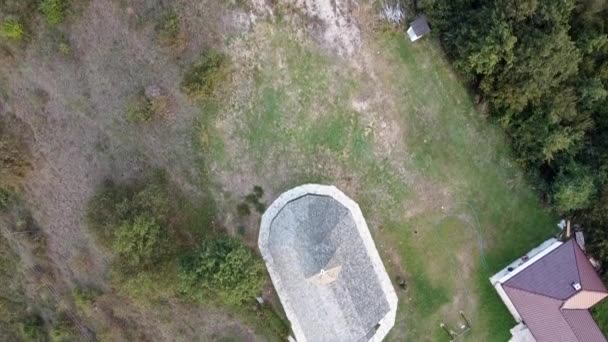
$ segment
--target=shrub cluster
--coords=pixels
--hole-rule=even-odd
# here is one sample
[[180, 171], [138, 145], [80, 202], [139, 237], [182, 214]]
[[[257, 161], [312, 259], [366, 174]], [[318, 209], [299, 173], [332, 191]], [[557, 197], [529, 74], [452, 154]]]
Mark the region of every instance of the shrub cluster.
[[[103, 244], [113, 252], [116, 261], [113, 267], [115, 279], [122, 290], [137, 298], [145, 297], [149, 301], [159, 300], [164, 297], [180, 294], [185, 298], [204, 301], [218, 301], [224, 304], [236, 306], [248, 301], [253, 302], [255, 296], [260, 295], [266, 279], [265, 268], [259, 257], [239, 240], [223, 236], [208, 237], [199, 244], [194, 240], [184, 244], [179, 237], [180, 224], [175, 218], [181, 215], [175, 202], [175, 196], [170, 194], [166, 178], [162, 173], [158, 173], [135, 185], [118, 185], [108, 182], [101, 187], [88, 206], [87, 218], [89, 226]], [[181, 249], [175, 248], [181, 242]], [[262, 194], [258, 188], [257, 194]]]
[[174, 11], [170, 11], [164, 15], [156, 27], [156, 30], [160, 39], [165, 43], [172, 45], [177, 43], [180, 33], [180, 24], [179, 19], [177, 15]]
[[30, 157], [29, 152], [24, 142], [5, 126], [4, 123], [0, 123], [0, 188], [4, 189], [5, 194], [2, 196], [5, 197], [7, 190], [19, 185], [26, 174], [30, 167]]
[[153, 118], [154, 114], [151, 101], [143, 95], [138, 96], [129, 104], [125, 114], [127, 121], [133, 123], [149, 122]]
[[110, 182], [104, 185], [90, 203], [87, 214], [89, 225], [98, 236], [100, 241], [114, 252], [118, 259], [118, 265], [126, 270], [142, 270], [154, 265], [168, 255], [173, 247], [172, 238], [170, 230], [169, 214], [172, 210], [166, 179], [164, 175], [159, 173], [154, 175], [142, 185], [126, 186], [118, 186]]
[[201, 56], [198, 62], [191, 66], [186, 73], [181, 84], [182, 89], [191, 99], [206, 99], [212, 96], [216, 90], [223, 82], [227, 80], [229, 73], [229, 61], [227, 56], [214, 50], [209, 50]]
[[14, 19], [8, 19], [0, 23], [0, 37], [13, 40], [21, 40], [24, 35], [24, 29], [22, 24]]
[[181, 258], [180, 263], [180, 276], [182, 284], [181, 290], [185, 295], [201, 299], [215, 296], [227, 304], [238, 305], [251, 300], [260, 294], [265, 281], [265, 270], [261, 260], [238, 240], [233, 238], [222, 237], [206, 241], [195, 251]]
[[68, 7], [68, 0], [42, 0], [40, 3], [40, 10], [43, 14], [47, 22], [51, 25], [57, 25], [63, 22], [65, 18]]

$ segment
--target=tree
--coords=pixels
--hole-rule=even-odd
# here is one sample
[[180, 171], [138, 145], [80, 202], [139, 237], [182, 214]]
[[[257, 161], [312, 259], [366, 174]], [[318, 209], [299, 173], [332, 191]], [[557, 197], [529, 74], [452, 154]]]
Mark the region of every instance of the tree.
[[259, 295], [265, 282], [264, 267], [259, 258], [238, 240], [223, 237], [205, 241], [199, 249], [181, 259], [180, 266], [183, 292], [187, 295], [198, 297], [205, 297], [212, 294], [218, 296], [225, 304], [238, 305]]
[[206, 99], [212, 96], [216, 90], [222, 83], [228, 79], [230, 62], [229, 58], [225, 55], [214, 50], [209, 50], [202, 55], [199, 61], [192, 65], [186, 73], [181, 84], [182, 89], [187, 95], [193, 99]]
[[[517, 39], [514, 35], [508, 22], [504, 21], [497, 13], [485, 13], [481, 10], [476, 16], [477, 20], [470, 25], [462, 27], [454, 33], [454, 38], [455, 52], [457, 56], [456, 66], [467, 73], [481, 75], [489, 75], [494, 73], [495, 69], [498, 64], [503, 63], [508, 66], [513, 62], [513, 50]], [[485, 22], [488, 15], [493, 19], [489, 22]]]
[[581, 56], [565, 30], [554, 32], [547, 34], [539, 30], [533, 30], [518, 39], [518, 43], [514, 51], [514, 56], [512, 67], [502, 68], [494, 78], [485, 78], [481, 85], [481, 90], [490, 96], [497, 107], [504, 110], [522, 111], [529, 105], [537, 104], [544, 97], [559, 89], [571, 77], [577, 73], [577, 66]]
[[601, 81], [602, 80], [597, 77], [587, 79], [587, 78], [579, 80], [579, 101], [581, 109], [587, 111], [592, 111], [606, 99], [608, 95], [608, 91]]

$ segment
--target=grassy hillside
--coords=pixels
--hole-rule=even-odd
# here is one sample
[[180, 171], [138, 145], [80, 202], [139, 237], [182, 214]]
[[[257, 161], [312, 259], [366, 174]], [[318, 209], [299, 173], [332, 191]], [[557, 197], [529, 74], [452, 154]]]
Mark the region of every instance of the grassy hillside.
[[[207, 339], [274, 340], [285, 327], [273, 310], [254, 311], [249, 301], [239, 307], [224, 307], [218, 300], [189, 301], [177, 283], [179, 257], [209, 238], [229, 233], [255, 249], [260, 215], [266, 206], [283, 191], [308, 181], [335, 185], [359, 202], [391, 278], [404, 277], [408, 289], [398, 291], [400, 302], [396, 324], [389, 336], [390, 341], [448, 341], [440, 322], [456, 330], [463, 309], [473, 326], [469, 341], [504, 341], [513, 322], [487, 280], [490, 275], [554, 233], [555, 215], [540, 206], [537, 195], [514, 163], [503, 133], [476, 110], [466, 89], [454, 73], [433, 36], [411, 44], [402, 31], [377, 20], [373, 4], [364, 4], [352, 13], [325, 7], [303, 9], [278, 3], [274, 5], [207, 2], [118, 1], [101, 0], [84, 3], [51, 21], [46, 11], [33, 12], [22, 40], [2, 40], [1, 91], [3, 106], [31, 129], [27, 142], [36, 157], [20, 191], [49, 243], [44, 251], [55, 267], [62, 294], [98, 339]], [[144, 224], [129, 215], [142, 214], [135, 194], [110, 197], [108, 209], [91, 200], [106, 178], [127, 187], [157, 167], [166, 171], [168, 193], [180, 193], [179, 200], [165, 199], [172, 209], [162, 218], [154, 205], [142, 212], [158, 221]], [[145, 258], [165, 245], [140, 246], [132, 226], [164, 243], [165, 228], [177, 243], [165, 248], [168, 256], [155, 264]], [[111, 272], [134, 252], [146, 272]], [[98, 230], [84, 216], [91, 207], [100, 217]], [[265, 287], [265, 297], [281, 312], [270, 285]], [[145, 198], [159, 204], [163, 197], [154, 195]], [[119, 229], [122, 241], [109, 243]]]

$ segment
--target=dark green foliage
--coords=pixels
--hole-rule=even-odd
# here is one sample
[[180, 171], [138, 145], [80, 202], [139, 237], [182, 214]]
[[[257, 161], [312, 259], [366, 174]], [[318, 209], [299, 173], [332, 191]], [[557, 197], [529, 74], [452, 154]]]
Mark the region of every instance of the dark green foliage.
[[157, 222], [154, 218], [142, 215], [135, 218], [131, 221], [126, 221], [116, 228], [112, 245], [112, 249], [124, 263], [130, 267], [135, 268], [141, 268], [153, 265], [160, 260], [167, 247], [165, 243], [166, 241], [166, 232]]
[[180, 33], [180, 24], [179, 19], [177, 15], [174, 11], [170, 11], [161, 18], [159, 23], [156, 27], [159, 37], [162, 41], [168, 44], [176, 44], [177, 40]]
[[182, 292], [187, 296], [198, 298], [203, 298], [216, 295], [222, 302], [232, 305], [239, 305], [247, 301], [253, 301], [256, 296], [260, 295], [265, 281], [265, 270], [261, 260], [238, 240], [232, 238], [223, 237], [205, 241], [200, 248], [184, 257], [180, 261], [180, 276], [182, 283]]
[[237, 206], [237, 211], [238, 215], [242, 217], [247, 216], [251, 213], [250, 204], [259, 214], [263, 214], [266, 208], [266, 204], [260, 201], [264, 194], [264, 191], [262, 187], [256, 185], [253, 187], [253, 191], [244, 197], [244, 201]]
[[258, 202], [258, 197], [255, 193], [251, 193], [245, 196], [245, 200], [246, 202], [254, 204]]
[[211, 97], [216, 89], [228, 78], [229, 70], [229, 61], [227, 56], [214, 50], [209, 50], [201, 56], [200, 60], [193, 65], [185, 74], [181, 85], [182, 89], [187, 95], [193, 99], [205, 99]]
[[251, 211], [248, 203], [243, 202], [237, 205], [237, 214], [241, 217], [249, 216], [251, 213]]
[[266, 209], [266, 205], [264, 203], [258, 202], [254, 204], [256, 210], [259, 214], [263, 214]]
[[24, 318], [23, 322], [20, 322], [20, 327], [19, 329], [22, 340], [31, 341], [43, 341], [47, 335], [45, 329], [44, 324], [44, 320], [38, 315], [29, 315]]
[[429, 17], [454, 65], [468, 77], [482, 100], [488, 103], [492, 114], [510, 136], [517, 158], [536, 180], [542, 181], [537, 187], [545, 190], [558, 212], [577, 216], [588, 232], [589, 248], [606, 263], [608, 259], [608, 221], [605, 214], [605, 190], [597, 197], [596, 189], [608, 189], [608, 2], [593, 0], [498, 0], [488, 1], [458, 0], [421, 0], [419, 3]]
[[61, 320], [55, 325], [51, 329], [50, 334], [50, 342], [76, 342], [82, 340], [82, 335], [66, 315], [65, 317], [61, 317]]
[[28, 170], [30, 166], [29, 160], [30, 158], [28, 149], [19, 137], [6, 127], [4, 123], [0, 123], [0, 187], [7, 189], [18, 186]]
[[88, 223], [100, 240], [116, 254], [119, 260], [118, 264], [121, 268], [132, 269], [138, 269], [147, 268], [157, 263], [172, 250], [172, 236], [169, 231], [170, 223], [169, 217], [172, 207], [167, 182], [163, 174], [159, 173], [145, 180], [142, 184], [126, 185], [116, 185], [110, 182], [103, 185], [89, 204], [87, 215]]
[[9, 205], [11, 198], [11, 192], [8, 190], [4, 188], [0, 187], [0, 210], [7, 208], [8, 204]]
[[554, 184], [554, 192], [553, 196], [555, 201], [555, 205], [561, 210], [565, 212], [586, 208], [588, 207], [595, 193], [595, 189], [594, 180], [589, 171], [580, 168], [576, 168], [573, 170], [565, 170], [558, 175]]
[[95, 298], [99, 295], [99, 292], [89, 288], [77, 287], [72, 290], [72, 296], [74, 300], [76, 306], [80, 311], [85, 310], [90, 308], [93, 304], [95, 302]]

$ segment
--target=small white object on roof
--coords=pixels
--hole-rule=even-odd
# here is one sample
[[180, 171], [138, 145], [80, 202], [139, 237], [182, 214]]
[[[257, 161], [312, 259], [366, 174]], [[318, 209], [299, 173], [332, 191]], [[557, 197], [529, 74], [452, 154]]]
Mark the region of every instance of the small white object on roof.
[[319, 286], [330, 284], [334, 282], [337, 278], [339, 273], [340, 273], [342, 266], [336, 266], [338, 267], [334, 267], [327, 270], [323, 269], [317, 274], [309, 278], [310, 281]]
[[410, 39], [413, 42], [419, 39], [423, 36], [430, 32], [430, 28], [427, 21], [426, 16], [422, 15], [412, 22], [410, 23], [410, 27], [407, 32]]

